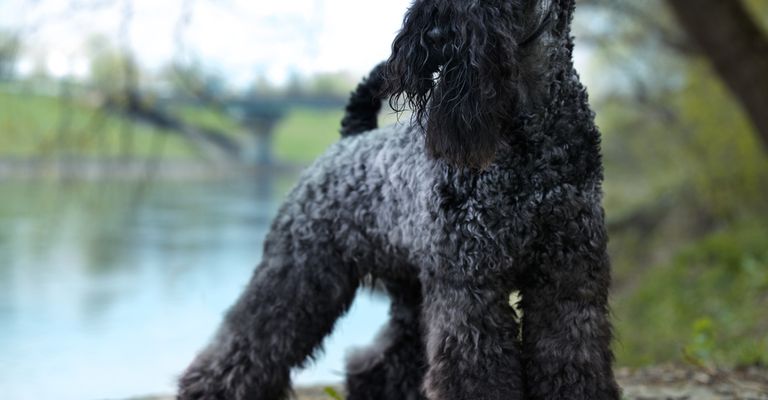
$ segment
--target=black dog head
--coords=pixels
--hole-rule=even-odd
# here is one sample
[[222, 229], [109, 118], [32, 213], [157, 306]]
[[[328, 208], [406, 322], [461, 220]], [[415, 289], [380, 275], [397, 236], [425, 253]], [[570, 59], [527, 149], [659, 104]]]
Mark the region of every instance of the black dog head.
[[414, 110], [416, 121], [424, 128], [427, 148], [431, 155], [458, 166], [482, 169], [493, 161], [497, 149], [512, 129], [518, 117], [530, 111], [540, 100], [541, 92], [546, 90], [545, 78], [553, 75], [551, 61], [557, 45], [562, 47], [563, 41], [555, 39], [568, 37], [567, 27], [574, 0], [416, 0], [406, 14], [403, 25], [393, 44], [393, 51], [387, 63], [387, 93], [392, 94], [395, 107], [406, 105]]

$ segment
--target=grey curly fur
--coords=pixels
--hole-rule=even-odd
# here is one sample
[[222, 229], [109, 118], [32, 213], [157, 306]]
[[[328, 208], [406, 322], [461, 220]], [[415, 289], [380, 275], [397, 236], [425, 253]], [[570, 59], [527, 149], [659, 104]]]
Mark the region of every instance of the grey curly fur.
[[[611, 331], [607, 301], [610, 277], [601, 196], [602, 172], [598, 132], [582, 86], [572, 64], [572, 41], [569, 28], [574, 0], [417, 0], [408, 12], [389, 61], [352, 96], [341, 139], [305, 171], [279, 211], [264, 245], [264, 256], [245, 291], [227, 314], [214, 340], [196, 358], [180, 379], [178, 399], [281, 400], [290, 395], [290, 369], [302, 366], [316, 352], [367, 277], [373, 277], [392, 297], [391, 319], [373, 346], [349, 357], [347, 385], [349, 400], [402, 400], [619, 399], [619, 391], [612, 374]], [[376, 126], [375, 86], [414, 108], [415, 122], [361, 133]], [[509, 303], [509, 293], [520, 290], [523, 315], [520, 320]]]

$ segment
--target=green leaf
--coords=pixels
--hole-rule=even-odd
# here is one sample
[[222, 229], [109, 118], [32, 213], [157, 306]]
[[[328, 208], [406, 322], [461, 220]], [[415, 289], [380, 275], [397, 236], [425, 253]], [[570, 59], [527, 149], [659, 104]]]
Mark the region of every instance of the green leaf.
[[328, 386], [323, 389], [326, 394], [330, 397], [335, 400], [344, 400], [344, 398], [332, 387]]

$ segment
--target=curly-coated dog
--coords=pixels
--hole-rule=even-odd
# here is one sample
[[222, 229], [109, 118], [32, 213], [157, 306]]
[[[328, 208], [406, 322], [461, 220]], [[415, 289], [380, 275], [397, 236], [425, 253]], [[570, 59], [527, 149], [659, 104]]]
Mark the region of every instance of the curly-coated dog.
[[[611, 330], [607, 301], [610, 277], [601, 196], [602, 169], [598, 134], [584, 89], [573, 66], [570, 26], [575, 0], [416, 0], [408, 11], [390, 57], [353, 95], [342, 129], [343, 137], [304, 173], [279, 212], [266, 239], [263, 258], [247, 288], [228, 313], [213, 342], [197, 357], [180, 379], [179, 399], [278, 400], [290, 395], [290, 371], [310, 358], [349, 306], [362, 282], [376, 281], [392, 298], [391, 319], [370, 349], [355, 353], [348, 362], [347, 390], [349, 400], [410, 400], [619, 399], [619, 390], [612, 375]], [[411, 106], [413, 122], [376, 130], [376, 115], [381, 104], [380, 95], [392, 96], [394, 104]], [[510, 292], [520, 291], [521, 318], [510, 304]]]

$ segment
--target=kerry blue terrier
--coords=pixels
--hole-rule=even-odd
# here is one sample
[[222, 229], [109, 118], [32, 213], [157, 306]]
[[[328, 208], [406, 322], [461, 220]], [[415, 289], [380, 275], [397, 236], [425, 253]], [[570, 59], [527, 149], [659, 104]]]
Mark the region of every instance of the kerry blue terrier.
[[[350, 305], [359, 286], [376, 281], [392, 298], [391, 318], [374, 345], [349, 357], [347, 388], [349, 400], [409, 400], [618, 399], [620, 393], [612, 374], [611, 331], [607, 301], [610, 277], [601, 196], [602, 169], [598, 134], [584, 89], [573, 67], [570, 25], [575, 0], [416, 0], [408, 11], [390, 57], [354, 93], [341, 128], [344, 137], [307, 169], [277, 214], [264, 246], [264, 255], [247, 288], [228, 313], [213, 342], [201, 352], [181, 378], [178, 399], [279, 400], [289, 396], [290, 370], [305, 364]], [[376, 129], [376, 115], [386, 95], [394, 105], [413, 109], [412, 123]], [[520, 292], [520, 318], [509, 303], [512, 291]]]

